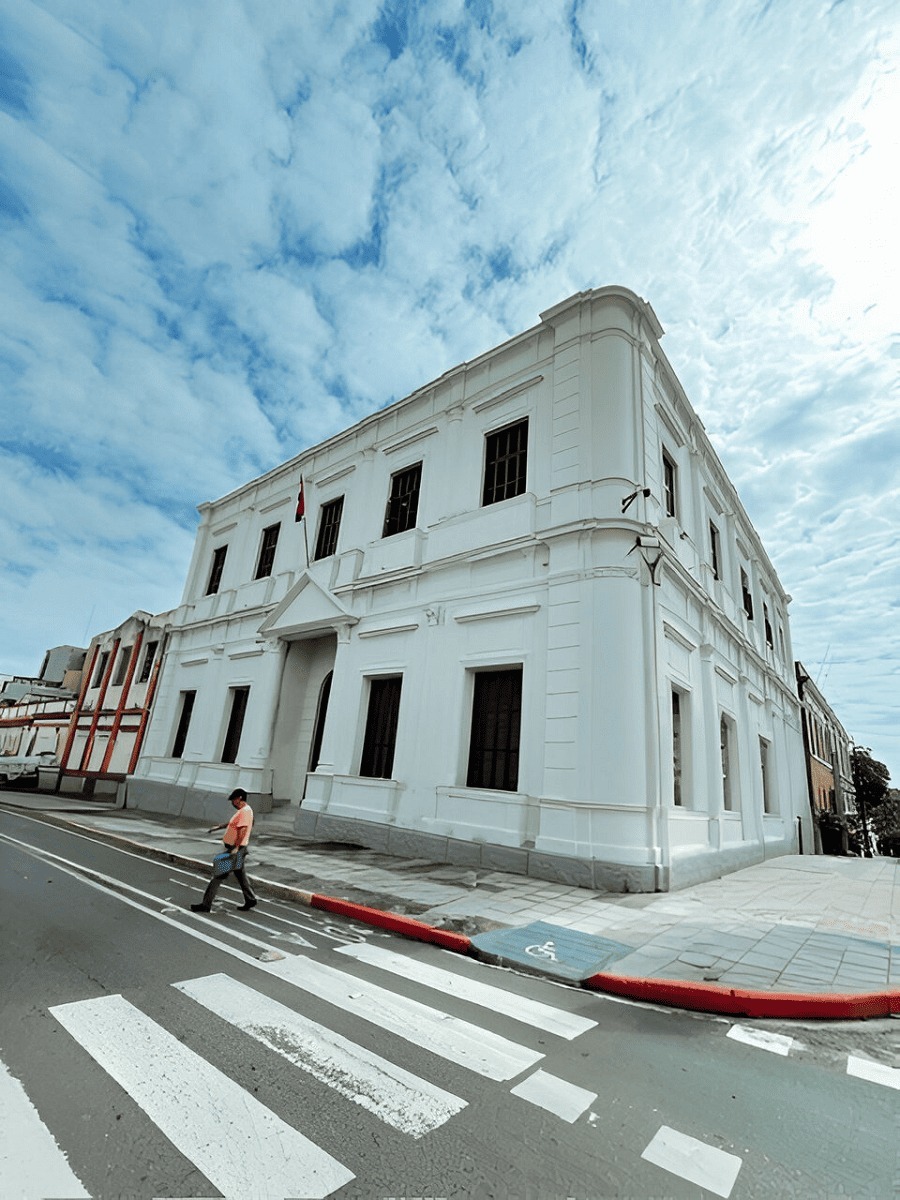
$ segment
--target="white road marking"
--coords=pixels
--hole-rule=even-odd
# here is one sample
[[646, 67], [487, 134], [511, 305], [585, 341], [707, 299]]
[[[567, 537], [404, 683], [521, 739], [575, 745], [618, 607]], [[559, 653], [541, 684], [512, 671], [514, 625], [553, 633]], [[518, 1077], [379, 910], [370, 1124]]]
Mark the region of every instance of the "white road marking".
[[443, 1090], [223, 973], [173, 984], [179, 990], [330, 1087], [400, 1131], [417, 1138], [437, 1128], [467, 1106], [467, 1102]]
[[203, 1173], [213, 1186], [227, 1195], [268, 1198], [306, 1196], [322, 1200], [354, 1178], [352, 1172], [278, 1117], [250, 1094], [119, 995], [51, 1007], [50, 1012], [150, 1118], [177, 1149]]
[[759, 1029], [749, 1028], [736, 1024], [731, 1027], [726, 1036], [740, 1042], [784, 1056], [788, 1055], [794, 1042], [792, 1037]]
[[543, 1055], [473, 1024], [306, 957], [291, 957], [283, 961], [265, 965], [265, 969], [305, 991], [429, 1051], [489, 1078], [501, 1081], [512, 1078], [542, 1059]]
[[847, 1065], [847, 1074], [886, 1086], [891, 1088], [900, 1090], [900, 1069], [892, 1067], [855, 1056], [849, 1055]]
[[729, 1197], [742, 1164], [742, 1159], [664, 1125], [660, 1129], [640, 1157], [669, 1172], [725, 1198]]
[[597, 1094], [567, 1082], [539, 1069], [521, 1083], [511, 1089], [511, 1093], [554, 1114], [570, 1124], [575, 1122], [597, 1098]]
[[570, 1040], [595, 1027], [596, 1021], [557, 1009], [552, 1006], [414, 959], [384, 948], [367, 944], [351, 944], [337, 948], [336, 952], [426, 986], [454, 996]]
[[39, 1115], [21, 1084], [0, 1061], [0, 1174], [4, 1195], [21, 1200], [38, 1200], [50, 1196], [65, 1200], [90, 1200], [90, 1196], [72, 1170], [63, 1152]]

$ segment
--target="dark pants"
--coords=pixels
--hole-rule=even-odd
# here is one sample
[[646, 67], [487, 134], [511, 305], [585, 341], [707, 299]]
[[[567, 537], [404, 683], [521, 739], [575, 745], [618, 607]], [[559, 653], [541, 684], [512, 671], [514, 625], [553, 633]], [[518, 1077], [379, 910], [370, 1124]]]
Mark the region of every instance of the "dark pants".
[[[243, 894], [245, 904], [251, 904], [256, 902], [256, 897], [242, 867], [238, 869], [233, 869], [229, 874], [233, 875], [237, 881]], [[206, 907], [210, 907], [221, 885], [229, 875], [222, 875], [210, 879], [203, 896], [202, 902]]]

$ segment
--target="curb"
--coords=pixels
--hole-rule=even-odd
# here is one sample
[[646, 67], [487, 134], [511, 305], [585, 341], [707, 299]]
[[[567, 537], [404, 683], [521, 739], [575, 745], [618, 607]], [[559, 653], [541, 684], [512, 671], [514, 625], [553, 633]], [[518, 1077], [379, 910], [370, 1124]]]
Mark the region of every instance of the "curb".
[[[713, 1014], [765, 1018], [836, 1020], [870, 1019], [900, 1014], [900, 988], [854, 993], [781, 993], [729, 987], [722, 984], [619, 975], [601, 971], [572, 986], [644, 1002]], [[255, 890], [272, 897], [337, 914], [417, 940], [477, 958], [482, 958], [469, 937], [431, 926], [412, 917], [366, 906], [360, 903], [296, 888], [258, 878], [254, 878]], [[117, 847], [124, 847], [142, 856], [208, 873], [210, 863], [148, 845], [52, 814], [31, 813], [37, 820], [68, 829], [86, 829], [98, 840]], [[529, 972], [548, 978], [546, 972]]]

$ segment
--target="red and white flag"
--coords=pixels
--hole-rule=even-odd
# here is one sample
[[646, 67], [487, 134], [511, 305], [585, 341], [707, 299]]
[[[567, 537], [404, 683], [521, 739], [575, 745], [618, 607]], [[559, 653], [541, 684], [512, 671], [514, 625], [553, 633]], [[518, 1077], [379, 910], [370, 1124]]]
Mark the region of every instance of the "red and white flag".
[[300, 522], [303, 518], [305, 514], [305, 509], [304, 488], [303, 481], [301, 476], [299, 487], [295, 516], [295, 522]]

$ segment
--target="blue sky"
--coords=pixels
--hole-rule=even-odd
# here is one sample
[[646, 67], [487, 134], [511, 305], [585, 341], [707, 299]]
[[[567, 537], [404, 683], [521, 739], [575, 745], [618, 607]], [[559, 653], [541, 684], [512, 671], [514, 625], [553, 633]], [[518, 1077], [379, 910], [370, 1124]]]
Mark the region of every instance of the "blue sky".
[[279, 0], [0, 0], [0, 557], [0, 672], [34, 673], [51, 644], [79, 644], [140, 608], [158, 612], [178, 603], [196, 528], [196, 508], [535, 322], [540, 311], [582, 288], [622, 283], [651, 301], [666, 330], [663, 344], [791, 595], [793, 645], [853, 736], [900, 776], [900, 451], [897, 130], [900, 107], [900, 0], [679, 0], [346, 0], [330, 3]]

